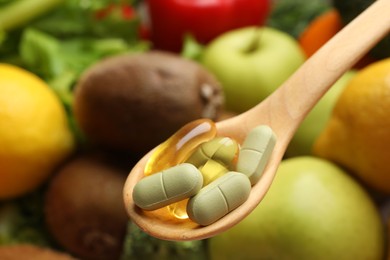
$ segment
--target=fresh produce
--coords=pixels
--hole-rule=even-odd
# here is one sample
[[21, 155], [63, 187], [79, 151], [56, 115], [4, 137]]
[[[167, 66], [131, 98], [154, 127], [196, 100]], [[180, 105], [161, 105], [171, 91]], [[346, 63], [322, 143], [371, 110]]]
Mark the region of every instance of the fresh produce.
[[11, 1], [4, 7], [0, 9], [0, 30], [8, 31], [18, 27], [25, 24], [46, 13], [51, 10], [55, 7], [60, 5], [64, 3], [64, 0], [37, 0], [33, 1], [23, 0], [17, 0], [15, 1]]
[[79, 155], [63, 166], [50, 182], [45, 197], [45, 219], [51, 234], [60, 245], [73, 254], [83, 259], [118, 259], [122, 251], [123, 242], [126, 232], [128, 218], [124, 208], [122, 197], [122, 191], [128, 170], [119, 166], [113, 159], [104, 154], [88, 154]]
[[35, 260], [33, 259], [40, 260], [75, 260], [77, 259], [66, 253], [58, 251], [50, 248], [40, 247], [34, 245], [26, 244], [16, 244], [10, 245], [0, 247], [0, 259], [7, 260], [16, 260], [25, 259], [28, 255], [28, 259]]
[[[39, 0], [35, 1], [21, 0], [16, 1], [10, 0], [1, 0], [0, 5], [0, 12], [7, 12], [7, 16], [1, 16], [5, 24], [9, 19], [16, 20], [20, 23], [18, 28], [5, 30], [0, 23], [0, 31], [4, 30], [7, 32], [1, 42], [0, 53], [1, 59], [24, 66], [41, 76], [46, 80], [50, 81], [58, 78], [63, 79], [64, 75], [75, 74], [72, 84], [76, 80], [79, 73], [88, 66], [103, 57], [119, 53], [141, 50], [145, 50], [145, 42], [139, 40], [139, 17], [135, 14], [131, 17], [118, 16], [115, 12], [109, 12], [102, 16], [100, 11], [107, 8], [112, 4], [112, 0], [98, 0], [87, 2], [79, 0]], [[36, 15], [30, 23], [19, 18], [21, 13], [34, 13], [31, 8], [31, 4], [44, 15]], [[40, 35], [26, 39], [25, 31], [37, 31]], [[60, 3], [45, 12], [40, 11], [53, 2]], [[7, 11], [12, 8], [12, 12]], [[30, 50], [26, 53], [25, 49]]]
[[[109, 12], [102, 16], [100, 12], [111, 6], [113, 0], [96, 0], [92, 1], [72, 0], [40, 0], [36, 1], [22, 0], [1, 0], [0, 5], [0, 14], [5, 14], [0, 19], [0, 61], [10, 63], [22, 67], [39, 76], [55, 91], [64, 105], [68, 115], [71, 126], [77, 138], [81, 142], [82, 138], [74, 121], [72, 110], [73, 94], [73, 88], [81, 73], [88, 67], [100, 59], [117, 54], [142, 51], [148, 49], [147, 42], [140, 40], [139, 29], [140, 24], [138, 15], [134, 13], [132, 17], [117, 16], [116, 12]], [[32, 20], [19, 19], [22, 14], [27, 14]], [[17, 23], [18, 27], [14, 26], [3, 28], [2, 24], [13, 24]], [[53, 5], [56, 1], [57, 5]]]
[[[230, 255], [226, 258], [245, 259], [248, 254], [257, 260], [275, 255], [275, 259], [358, 259], [372, 253], [367, 260], [374, 260], [390, 248], [383, 238], [388, 232], [388, 196], [377, 192], [353, 171], [334, 161], [349, 172], [343, 172], [333, 164], [313, 158], [292, 158], [284, 161], [270, 193], [247, 220], [222, 236], [232, 238], [227, 240], [218, 236], [209, 240], [179, 242], [159, 240], [145, 233], [123, 213], [122, 183], [134, 164], [144, 152], [132, 145], [130, 150], [123, 146], [119, 151], [94, 140], [94, 131], [84, 132], [75, 118], [75, 90], [88, 71], [112, 56], [135, 56], [157, 47], [155, 38], [150, 38], [149, 25], [153, 25], [153, 17], [145, 17], [145, 5], [150, 3], [160, 18], [176, 7], [190, 8], [202, 1], [162, 0], [0, 0], [0, 64], [10, 64], [38, 76], [49, 90], [57, 95], [57, 102], [63, 105], [63, 120], [71, 137], [73, 157], [64, 156], [46, 178], [35, 188], [18, 196], [0, 199], [0, 259], [5, 259], [3, 252], [19, 260], [34, 257], [56, 259], [98, 259], [113, 251], [106, 259], [211, 259], [224, 259], [225, 251]], [[327, 0], [214, 0], [212, 6], [201, 6], [202, 10], [214, 10], [225, 17], [226, 24], [252, 20], [253, 24], [240, 26], [279, 30], [301, 45], [301, 61], [308, 57], [307, 50], [315, 51], [336, 32], [334, 22], [345, 24], [346, 12], [336, 17], [335, 12], [342, 13], [336, 5], [341, 3], [345, 10], [358, 9], [372, 0], [331, 1]], [[220, 87], [209, 106], [199, 100], [195, 104], [187, 101], [198, 96], [197, 86], [184, 83], [186, 92], [167, 91], [153, 96], [141, 91], [116, 95], [114, 105], [107, 105], [103, 102], [95, 107], [108, 111], [100, 114], [92, 110], [87, 120], [96, 122], [102, 114], [113, 119], [128, 119], [118, 108], [128, 106], [130, 99], [132, 103], [150, 101], [150, 105], [135, 110], [141, 116], [164, 111], [152, 101], [167, 97], [167, 93], [181, 95], [174, 97], [182, 106], [161, 120], [155, 120], [154, 130], [147, 124], [142, 128], [138, 117], [129, 127], [137, 129], [138, 133], [126, 132], [134, 139], [140, 133], [159, 134], [168, 129], [167, 122], [190, 113], [188, 107], [204, 108], [217, 121], [242, 112], [227, 110], [223, 106], [222, 83], [212, 71], [207, 71]], [[211, 35], [219, 24], [217, 15], [213, 15], [211, 22], [203, 19], [197, 9], [182, 9], [176, 17], [184, 20], [170, 24], [167, 18], [154, 27], [173, 25], [174, 29], [157, 34], [168, 44], [170, 35], [182, 33], [179, 39], [175, 38], [177, 58], [185, 57], [201, 64], [203, 55], [217, 37], [240, 28], [228, 27], [205, 42], [201, 37]], [[293, 138], [285, 158], [309, 153], [314, 138], [320, 132], [340, 91], [347, 86], [340, 83], [350, 79], [357, 72], [349, 72], [337, 83], [312, 112]], [[221, 51], [213, 56], [216, 60], [226, 57], [223, 65], [231, 64], [232, 69], [222, 76], [232, 76], [239, 72], [249, 72], [238, 76], [234, 86], [237, 98], [233, 98], [233, 103], [247, 104], [246, 96], [238, 99], [238, 94], [250, 82], [252, 65], [244, 66], [244, 55], [241, 60], [230, 59], [240, 51], [221, 47]], [[278, 56], [278, 52], [292, 52], [283, 46], [274, 53], [270, 52], [262, 67], [254, 70], [259, 76], [271, 74], [278, 79], [281, 75], [272, 73], [268, 69], [273, 63], [279, 69], [289, 55]], [[6, 111], [15, 113], [22, 111], [24, 118], [33, 120], [23, 128], [27, 132], [41, 124], [27, 113], [33, 111], [26, 102]], [[0, 127], [17, 135], [18, 146], [24, 148], [33, 144], [29, 139], [19, 139], [20, 134], [1, 118], [6, 107], [0, 97]], [[256, 47], [256, 38], [264, 37], [251, 32], [248, 37], [238, 36], [248, 50]], [[381, 119], [364, 129], [349, 131], [349, 135], [363, 130], [382, 129], [387, 113], [385, 108]], [[380, 176], [384, 171], [371, 167], [370, 177], [378, 182], [389, 183], [387, 177]], [[115, 81], [111, 75], [128, 74], [123, 66], [111, 69], [103, 78]], [[48, 151], [37, 152], [27, 158], [47, 160], [52, 158]], [[6, 191], [3, 187], [3, 162], [0, 158], [0, 193]], [[174, 71], [188, 79], [190, 73], [181, 66]], [[5, 103], [22, 101], [15, 91]], [[228, 4], [244, 4], [227, 15]], [[0, 155], [9, 148], [3, 146], [3, 134], [0, 130]], [[43, 134], [41, 140], [47, 142], [57, 130]], [[194, 31], [182, 30], [187, 24], [201, 31], [199, 36]], [[105, 93], [118, 94], [112, 89], [105, 89], [99, 80], [99, 88]], [[263, 93], [259, 90], [245, 93], [251, 98]], [[43, 108], [41, 115], [51, 111], [50, 106], [40, 103]], [[358, 63], [358, 69], [363, 68], [374, 60], [370, 56], [367, 63]], [[359, 110], [359, 117], [369, 118], [370, 108], [366, 113]], [[50, 124], [57, 122], [54, 116], [42, 121]], [[141, 139], [136, 139], [136, 145], [146, 151]], [[246, 14], [260, 11], [261, 15], [254, 18]], [[379, 223], [377, 213], [378, 208], [385, 222]], [[343, 144], [356, 151], [355, 142]], [[95, 144], [99, 145], [99, 156], [89, 153], [96, 150]], [[364, 186], [360, 186], [352, 179], [356, 175]], [[9, 82], [18, 82], [25, 77], [19, 76]], [[345, 125], [354, 125], [347, 119], [343, 119]], [[24, 160], [17, 165], [28, 168]], [[148, 66], [139, 75], [147, 75]], [[107, 130], [110, 125], [104, 125], [98, 129]], [[154, 147], [158, 141], [154, 140], [148, 147]], [[384, 98], [374, 102], [382, 105]], [[18, 185], [26, 183], [19, 177]], [[111, 187], [109, 193], [105, 193], [107, 185]], [[0, 71], [0, 82], [5, 79]], [[379, 135], [385, 147], [386, 140]], [[93, 97], [88, 94], [88, 104]], [[171, 129], [176, 132], [181, 125]], [[369, 195], [361, 188], [368, 188]], [[388, 45], [380, 47], [384, 52]], [[143, 111], [149, 106], [149, 114]], [[203, 94], [210, 97], [207, 89]], [[232, 23], [230, 19], [237, 10]], [[245, 56], [254, 59], [256, 55]], [[293, 164], [294, 159], [302, 160]], [[385, 234], [380, 233], [382, 227]]]
[[330, 89], [315, 106], [309, 113], [305, 119], [302, 123], [298, 128], [291, 141], [286, 151], [286, 156], [289, 157], [305, 155], [311, 155], [314, 143], [325, 128], [333, 110], [334, 106], [338, 99], [340, 95], [348, 83], [356, 74], [356, 70], [350, 70], [341, 77]]
[[125, 239], [123, 252], [121, 258], [122, 260], [135, 259], [162, 260], [160, 259], [190, 260], [201, 260], [208, 259], [207, 240], [181, 241], [167, 241], [158, 239], [149, 235], [141, 230], [136, 224], [129, 222], [127, 229], [127, 234]]
[[269, 95], [285, 81], [305, 60], [305, 56], [297, 41], [292, 37], [286, 33], [269, 27], [255, 28], [257, 27], [247, 27], [230, 31], [221, 35], [212, 41], [205, 49], [202, 55], [201, 62], [206, 68], [214, 74], [221, 83], [224, 91], [226, 102], [226, 109], [239, 113], [247, 110], [257, 104]]
[[19, 198], [0, 202], [0, 247], [9, 244], [26, 244], [33, 243], [40, 246], [49, 247], [54, 246], [46, 229], [46, 224], [43, 215], [43, 192], [44, 188], [43, 187], [35, 191]]
[[[52, 236], [47, 229], [42, 206], [44, 202], [45, 189], [41, 189], [32, 194], [7, 202], [0, 202], [0, 250], [10, 244], [35, 245], [46, 248], [52, 248], [63, 251], [66, 249], [58, 247], [58, 243], [54, 241]], [[129, 221], [127, 225], [125, 237], [123, 243], [123, 248], [120, 258], [124, 260], [131, 259], [148, 259], [155, 260], [171, 258], [181, 260], [191, 260], [206, 259], [207, 255], [206, 240], [181, 242], [167, 241], [163, 241], [150, 236], [142, 231], [134, 224]], [[26, 256], [25, 252], [21, 248], [20, 252], [22, 256], [15, 254], [20, 259]], [[114, 164], [118, 164], [115, 159]], [[122, 160], [118, 163], [122, 164]]]
[[31, 73], [21, 68], [7, 64], [0, 64], [0, 141], [1, 145], [0, 150], [0, 200], [18, 197], [36, 189], [44, 183], [58, 166], [72, 153], [75, 147], [75, 141], [68, 124], [65, 110], [58, 98], [45, 82]]
[[[73, 89], [83, 71], [92, 64], [106, 57], [123, 53], [132, 53], [147, 50], [148, 44], [138, 39], [139, 33], [137, 15], [132, 19], [118, 17], [116, 11], [111, 9], [110, 4], [111, 0], [84, 1], [79, 0], [66, 0], [63, 4], [46, 11], [45, 15], [38, 15], [32, 20], [27, 23], [22, 23], [16, 28], [5, 33], [0, 28], [0, 60], [19, 65], [40, 76], [55, 92], [61, 99], [71, 122], [73, 121]], [[48, 218], [43, 219], [41, 191], [45, 192], [47, 188], [45, 184], [39, 191], [37, 195], [30, 193], [20, 198], [9, 201], [0, 201], [0, 245], [20, 243], [31, 243], [71, 251], [56, 240], [53, 230], [47, 235], [46, 224]], [[122, 252], [124, 259], [137, 259], [146, 255], [148, 259], [161, 259], [161, 257], [175, 257], [178, 259], [204, 259], [206, 253], [204, 245], [205, 241], [186, 242], [182, 243], [162, 241], [151, 237], [133, 227], [130, 232], [125, 227], [121, 229], [127, 241]], [[80, 203], [89, 198], [78, 193], [76, 188], [69, 186], [69, 192], [75, 192], [77, 196], [81, 196]], [[10, 3], [15, 0], [1, 0], [0, 5], [1, 10]], [[120, 198], [115, 200], [112, 206], [122, 202], [121, 193], [121, 188], [116, 188]], [[131, 166], [127, 163], [123, 169], [125, 178]], [[111, 11], [102, 15], [100, 11], [105, 10], [107, 6]], [[94, 175], [84, 183], [94, 183]], [[21, 249], [22, 256], [17, 258], [25, 258], [27, 253]], [[16, 14], [27, 10], [14, 9]], [[58, 213], [69, 213], [61, 208]], [[89, 171], [93, 167], [86, 167], [92, 176], [94, 172]], [[103, 221], [103, 226], [113, 220]], [[127, 157], [127, 161], [133, 161], [133, 157]], [[101, 188], [100, 184], [92, 188]], [[26, 7], [18, 5], [22, 9]], [[90, 147], [78, 147], [88, 149]], [[115, 162], [116, 168], [119, 163]]]
[[346, 87], [338, 99], [329, 122], [314, 144], [314, 150], [315, 154], [333, 161], [348, 169], [366, 184], [370, 187], [382, 192], [390, 193], [390, 168], [388, 163], [390, 140], [390, 117], [387, 115], [390, 110], [390, 59], [385, 59], [370, 65], [359, 71]]
[[182, 50], [183, 41], [186, 34], [190, 34], [194, 36], [196, 40], [203, 44], [206, 44], [219, 35], [230, 30], [248, 26], [259, 26], [264, 24], [270, 12], [271, 4], [271, 0], [217, 0], [205, 2], [200, 0], [187, 1], [175, 0], [146, 0], [148, 7], [151, 25], [151, 37], [154, 48], [162, 50], [178, 52]]
[[96, 64], [83, 74], [75, 89], [74, 115], [81, 129], [90, 141], [107, 147], [131, 151], [138, 154], [147, 152], [169, 137], [186, 123], [202, 117], [215, 120], [218, 116], [223, 104], [222, 88], [213, 75], [197, 63], [184, 59], [177, 55], [160, 51], [154, 51], [135, 55], [122, 55], [106, 59]]
[[121, 4], [111, 3], [101, 9], [97, 10], [96, 15], [97, 19], [104, 19], [111, 15], [119, 15], [122, 19], [127, 20], [132, 20], [137, 14], [132, 5], [128, 4], [125, 3], [125, 2]]
[[311, 22], [309, 24], [299, 36], [298, 39], [301, 46], [308, 58], [315, 53], [318, 49], [337, 33], [340, 31], [343, 26], [339, 12], [335, 9], [330, 9], [317, 17]]
[[289, 34], [295, 38], [298, 38], [299, 36], [312, 21], [313, 20], [323, 13], [332, 8], [331, 1], [327, 0], [309, 0], [311, 1], [303, 0], [277, 0], [273, 1], [270, 15], [266, 22], [267, 26], [283, 31]]
[[[333, 0], [332, 3], [333, 5], [339, 12], [344, 25], [348, 24], [351, 21], [374, 2], [376, 0], [351, 0], [347, 1], [341, 0]], [[390, 47], [389, 49], [390, 41], [390, 36], [386, 36], [375, 46], [373, 48], [370, 52], [370, 54], [373, 58], [378, 60], [390, 57]]]
[[[334, 36], [342, 29], [344, 25], [340, 15], [337, 9], [331, 8], [311, 21], [308, 25], [299, 36], [298, 40], [307, 57], [311, 56], [329, 40]], [[375, 60], [368, 54], [366, 54], [353, 66], [357, 69], [362, 68], [373, 62]]]
[[343, 260], [350, 259], [381, 260], [384, 256], [384, 246], [385, 242], [383, 226], [378, 210], [370, 197], [362, 187], [344, 171], [331, 162], [313, 157], [296, 157], [282, 161], [273, 183], [264, 199], [247, 218], [226, 232], [209, 239], [210, 259], [250, 259], [307, 260], [336, 259]]

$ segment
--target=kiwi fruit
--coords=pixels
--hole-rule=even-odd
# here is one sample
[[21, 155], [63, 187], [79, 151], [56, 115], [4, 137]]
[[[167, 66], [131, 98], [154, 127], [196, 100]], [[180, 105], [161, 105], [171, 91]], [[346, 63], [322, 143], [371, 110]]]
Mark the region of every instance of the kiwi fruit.
[[0, 246], [0, 260], [19, 260], [23, 259], [36, 260], [75, 260], [77, 259], [68, 254], [63, 252], [57, 251], [53, 249], [40, 246], [31, 244], [12, 244], [8, 245], [4, 245]]
[[184, 125], [189, 122], [201, 118], [208, 118], [214, 120], [218, 117], [223, 105], [223, 94], [221, 86], [214, 76], [198, 63], [169, 52], [157, 51], [150, 51], [142, 53], [121, 55], [107, 58], [88, 68], [81, 76], [75, 87], [73, 112], [79, 128], [89, 142], [105, 147], [130, 151], [142, 154], [154, 147], [168, 138]]
[[75, 156], [58, 171], [49, 182], [45, 195], [44, 210], [45, 221], [50, 233], [58, 244], [67, 251], [83, 259], [108, 259], [113, 260], [118, 259], [122, 251], [123, 241], [126, 234], [126, 227], [128, 223], [128, 219], [123, 202], [122, 189], [129, 170], [120, 167], [110, 159], [107, 155], [99, 153], [88, 153]]

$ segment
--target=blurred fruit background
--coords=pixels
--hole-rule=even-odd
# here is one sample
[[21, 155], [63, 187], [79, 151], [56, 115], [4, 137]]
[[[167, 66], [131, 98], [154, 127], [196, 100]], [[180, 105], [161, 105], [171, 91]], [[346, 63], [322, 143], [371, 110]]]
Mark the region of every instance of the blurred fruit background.
[[375, 0], [215, 0], [211, 1], [147, 0], [0, 0], [0, 259], [25, 259], [36, 254], [41, 259], [168, 259], [312, 259], [360, 259], [375, 260], [390, 259], [390, 170], [386, 160], [390, 157], [390, 36], [386, 37], [337, 82], [309, 114], [294, 136], [269, 192], [262, 202], [245, 220], [226, 232], [206, 240], [182, 242], [162, 241], [143, 232], [126, 216], [122, 199], [122, 188], [129, 171], [143, 154], [166, 139], [183, 125], [195, 119], [206, 118], [218, 121], [243, 112], [260, 102], [276, 89], [301, 65], [344, 26]]

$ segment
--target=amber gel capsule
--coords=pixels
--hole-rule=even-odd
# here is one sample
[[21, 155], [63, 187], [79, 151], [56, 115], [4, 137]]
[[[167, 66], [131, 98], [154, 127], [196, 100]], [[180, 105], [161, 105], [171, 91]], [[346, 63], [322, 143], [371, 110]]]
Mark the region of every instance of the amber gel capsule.
[[203, 184], [203, 179], [202, 175], [196, 167], [190, 164], [184, 163], [143, 178], [135, 186], [133, 192], [133, 199], [136, 205], [145, 210], [153, 210], [167, 206], [170, 204], [186, 199], [196, 194], [201, 188]]
[[274, 147], [276, 143], [276, 137], [274, 133], [270, 127], [266, 125], [261, 125], [256, 127], [249, 132], [242, 145], [241, 149], [239, 153], [237, 165], [236, 170], [247, 175], [250, 180], [252, 185], [256, 183], [260, 178], [269, 159], [272, 153]]
[[237, 172], [228, 172], [201, 189], [195, 196], [189, 199], [187, 206], [187, 212], [190, 219], [199, 224], [204, 226], [209, 225], [221, 218], [245, 202], [249, 196], [251, 189], [251, 184], [248, 178], [244, 174]]
[[180, 129], [168, 139], [157, 147], [146, 164], [144, 171], [144, 175], [149, 175], [160, 171], [181, 163], [185, 161], [194, 149], [202, 143], [210, 140], [215, 137], [217, 130], [214, 122], [209, 119], [198, 119], [187, 124]]
[[[190, 122], [180, 129], [168, 139], [157, 147], [147, 162], [143, 173], [147, 176], [184, 162], [199, 145], [212, 139], [215, 137], [217, 132], [215, 124], [211, 119], [199, 119]], [[184, 219], [188, 218], [185, 208], [186, 206], [187, 200], [169, 205], [168, 208], [169, 212], [175, 217], [179, 219]]]

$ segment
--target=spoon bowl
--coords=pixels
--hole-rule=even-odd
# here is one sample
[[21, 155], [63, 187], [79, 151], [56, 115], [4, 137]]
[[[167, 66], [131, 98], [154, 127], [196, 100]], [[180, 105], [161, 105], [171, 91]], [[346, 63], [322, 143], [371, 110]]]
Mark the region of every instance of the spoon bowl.
[[251, 109], [235, 117], [216, 123], [217, 135], [231, 137], [241, 143], [252, 128], [262, 124], [270, 126], [278, 137], [274, 150], [261, 178], [252, 188], [250, 195], [246, 202], [219, 220], [208, 226], [201, 226], [188, 219], [180, 220], [170, 215], [166, 208], [153, 211], [145, 211], [139, 208], [134, 204], [132, 196], [133, 189], [136, 184], [144, 175], [144, 168], [153, 150], [144, 156], [132, 169], [126, 181], [123, 193], [126, 210], [132, 221], [139, 226], [142, 230], [159, 239], [176, 241], [197, 240], [209, 238], [230, 228], [242, 220], [260, 203], [270, 186], [287, 147], [293, 135], [302, 121], [319, 100], [334, 83], [390, 31], [390, 17], [388, 13], [390, 9], [390, 0], [378, 0], [345, 27], [310, 58], [283, 84], [273, 93], [263, 101]]

